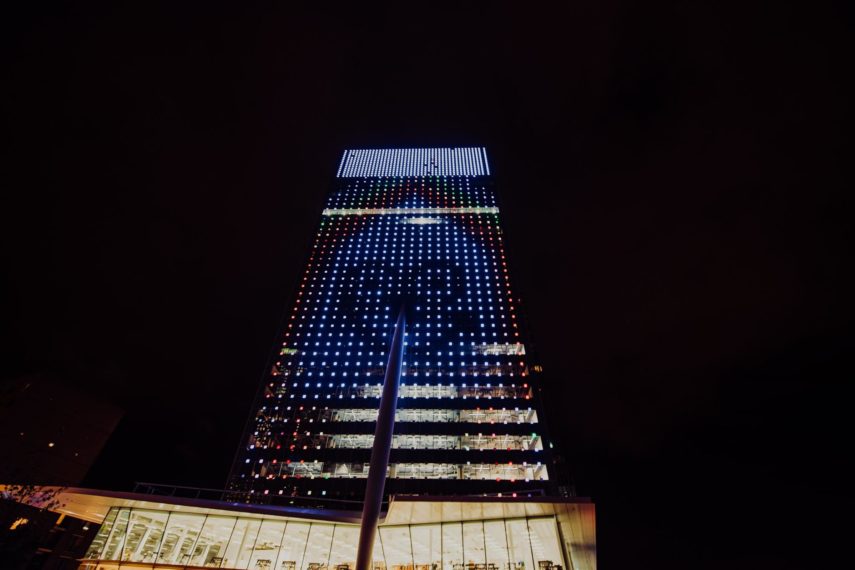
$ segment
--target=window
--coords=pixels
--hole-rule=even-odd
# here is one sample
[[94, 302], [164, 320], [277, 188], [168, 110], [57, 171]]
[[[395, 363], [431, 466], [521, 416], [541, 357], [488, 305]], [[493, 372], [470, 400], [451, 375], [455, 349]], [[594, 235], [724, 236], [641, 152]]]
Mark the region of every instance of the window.
[[205, 519], [205, 515], [180, 513], [172, 513], [169, 518], [157, 559], [157, 563], [188, 564], [195, 544]]
[[87, 551], [85, 559], [110, 559], [103, 555], [105, 546], [114, 526], [119, 510], [118, 508], [113, 507], [108, 512], [98, 532], [94, 538]]
[[464, 449], [483, 450], [542, 450], [542, 445], [540, 437], [535, 434], [521, 436], [505, 434], [491, 434], [485, 435], [480, 433], [476, 435], [467, 434], [461, 437], [461, 444]]
[[359, 526], [340, 525], [335, 525], [329, 563], [330, 568], [334, 569], [346, 564], [351, 569], [355, 568], [356, 548], [357, 548], [359, 533]]
[[462, 527], [461, 523], [444, 523], [442, 526], [442, 540], [443, 570], [462, 570], [464, 564], [462, 534]]
[[506, 536], [505, 521], [498, 520], [483, 521], [485, 546], [487, 554], [487, 562], [494, 564], [497, 568], [505, 570], [510, 569], [510, 562]]
[[253, 549], [260, 525], [260, 521], [256, 519], [252, 519], [240, 518], [235, 526], [224, 554], [221, 567], [228, 568], [237, 568], [246, 569]]
[[467, 464], [462, 466], [462, 479], [487, 479], [527, 481], [534, 480], [549, 480], [545, 466], [541, 465], [517, 464], [506, 463], [504, 464]]
[[444, 463], [399, 463], [390, 465], [390, 473], [388, 477], [406, 479], [410, 478], [427, 479], [459, 479], [459, 469], [457, 465]]
[[532, 550], [530, 542], [527, 521], [523, 519], [505, 521], [509, 555], [510, 555], [512, 565], [510, 570], [526, 570], [538, 568], [534, 564], [532, 558]]
[[467, 565], [477, 565], [486, 564], [486, 560], [487, 556], [485, 547], [482, 521], [462, 522], [462, 533], [463, 539], [464, 559]]
[[294, 522], [288, 521], [280, 552], [279, 560], [276, 570], [297, 570], [302, 568], [303, 556], [307, 543], [310, 527], [310, 523]]
[[305, 558], [303, 562], [302, 570], [321, 570], [326, 568], [328, 564], [328, 559], [330, 552], [333, 530], [333, 525], [321, 524], [312, 524], [307, 542]]
[[237, 522], [237, 517], [215, 516], [208, 516], [205, 521], [196, 544], [189, 564], [195, 566], [219, 566], [223, 559], [227, 543]]
[[424, 567], [428, 569], [434, 568], [438, 570], [441, 566], [442, 562], [442, 554], [441, 525], [437, 524], [430, 525], [414, 525], [410, 526], [410, 534], [412, 542], [413, 560], [417, 567]]
[[529, 519], [528, 524], [532, 551], [535, 559], [536, 567], [540, 570], [553, 570], [556, 566], [561, 567], [563, 558], [561, 553], [555, 519], [551, 517], [547, 518]]
[[138, 562], [154, 562], [156, 558], [164, 532], [169, 512], [132, 509], [129, 518], [127, 535], [122, 555], [122, 560]]
[[523, 344], [519, 343], [512, 344], [508, 343], [501, 344], [497, 343], [488, 344], [486, 343], [480, 344], [472, 345], [472, 349], [475, 353], [483, 355], [525, 355], [525, 348]]
[[109, 534], [106, 539], [104, 551], [101, 558], [105, 560], [119, 560], [123, 549], [130, 513], [130, 509], [125, 508], [117, 510], [115, 521], [112, 525]]
[[379, 529], [382, 540], [387, 570], [403, 570], [412, 568], [413, 561], [413, 557], [411, 549], [410, 530], [408, 526], [399, 526], [381, 527]]
[[286, 525], [285, 521], [264, 520], [261, 525], [249, 562], [248, 568], [260, 570], [273, 570], [277, 560]]

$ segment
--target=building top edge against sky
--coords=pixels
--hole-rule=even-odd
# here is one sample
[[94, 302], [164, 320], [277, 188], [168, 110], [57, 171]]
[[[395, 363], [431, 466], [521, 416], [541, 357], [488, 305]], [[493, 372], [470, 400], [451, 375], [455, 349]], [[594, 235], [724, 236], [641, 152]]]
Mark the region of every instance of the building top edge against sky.
[[369, 149], [351, 149], [345, 150], [339, 163], [337, 178], [413, 176], [487, 176], [491, 174], [485, 147], [448, 147], [444, 148]]

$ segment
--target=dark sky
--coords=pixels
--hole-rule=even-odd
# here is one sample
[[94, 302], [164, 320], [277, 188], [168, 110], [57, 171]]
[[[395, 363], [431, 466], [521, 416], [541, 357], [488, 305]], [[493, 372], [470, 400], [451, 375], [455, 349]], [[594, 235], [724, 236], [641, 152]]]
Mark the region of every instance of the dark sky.
[[804, 568], [833, 555], [847, 537], [841, 524], [851, 442], [843, 433], [852, 407], [852, 186], [844, 181], [844, 112], [849, 103], [841, 87], [851, 68], [844, 44], [852, 8], [811, 2], [810, 11], [777, 3], [629, 2], [567, 2], [562, 9], [495, 3], [379, 8], [360, 3], [266, 3], [262, 6], [125, 3], [121, 6], [74, 3], [4, 10], [2, 104], [8, 150], [2, 155], [2, 379], [44, 373], [120, 404], [128, 413], [87, 481], [92, 487], [127, 488], [136, 480], [221, 488], [281, 317], [292, 296], [340, 151], [348, 147], [487, 145], [498, 181], [513, 270], [548, 377], [553, 428], [565, 448], [580, 493], [598, 504], [599, 558], [604, 568]]

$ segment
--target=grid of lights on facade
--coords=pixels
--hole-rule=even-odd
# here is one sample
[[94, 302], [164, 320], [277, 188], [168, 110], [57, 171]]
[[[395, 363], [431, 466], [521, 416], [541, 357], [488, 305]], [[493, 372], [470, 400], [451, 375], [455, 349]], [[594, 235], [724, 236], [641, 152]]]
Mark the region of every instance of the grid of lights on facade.
[[312, 494], [335, 497], [335, 491], [306, 481], [364, 477], [392, 330], [402, 298], [410, 304], [397, 421], [410, 437], [394, 439], [389, 479], [472, 480], [510, 484], [550, 481], [545, 456], [550, 451], [538, 426], [538, 367], [530, 363], [517, 300], [512, 286], [498, 208], [484, 148], [346, 150], [341, 160], [333, 192], [329, 195], [292, 310], [287, 315], [279, 349], [232, 480], [232, 488], [255, 494]]
[[[163, 567], [173, 568], [193, 567], [282, 570], [328, 570], [354, 567], [359, 529], [358, 525], [187, 513], [113, 507], [108, 514], [80, 567], [81, 570], [118, 570], [122, 568]], [[556, 516], [393, 526], [380, 526], [373, 553], [374, 568], [378, 570], [412, 570], [416, 568], [430, 570], [560, 570], [565, 567]]]

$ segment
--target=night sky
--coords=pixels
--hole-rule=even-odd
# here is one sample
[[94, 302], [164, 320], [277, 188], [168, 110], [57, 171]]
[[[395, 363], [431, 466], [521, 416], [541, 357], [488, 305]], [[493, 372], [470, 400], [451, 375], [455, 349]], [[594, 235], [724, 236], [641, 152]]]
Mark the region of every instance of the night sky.
[[128, 489], [135, 480], [222, 488], [280, 321], [294, 293], [334, 170], [344, 147], [487, 146], [497, 180], [515, 283], [546, 371], [552, 427], [566, 454], [579, 493], [597, 502], [600, 564], [605, 568], [804, 568], [832, 558], [848, 538], [841, 523], [852, 443], [845, 433], [853, 402], [852, 186], [844, 181], [844, 112], [849, 103], [841, 87], [851, 68], [844, 44], [852, 8], [811, 2], [810, 12], [783, 4], [591, 1], [538, 9], [525, 3], [381, 8], [358, 3], [271, 3], [243, 6], [66, 3], [4, 9], [2, 104], [5, 140], [2, 201], [2, 380], [40, 373], [122, 405], [127, 414], [86, 482], [90, 487]]

